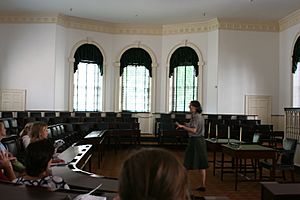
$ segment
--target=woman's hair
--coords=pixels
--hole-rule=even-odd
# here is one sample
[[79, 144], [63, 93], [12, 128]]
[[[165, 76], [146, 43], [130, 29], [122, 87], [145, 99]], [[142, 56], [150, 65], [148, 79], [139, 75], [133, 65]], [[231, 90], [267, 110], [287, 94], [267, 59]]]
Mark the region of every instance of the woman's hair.
[[31, 133], [30, 134], [31, 130], [32, 126], [33, 126], [33, 122], [30, 122], [26, 124], [24, 128], [21, 132], [20, 135], [21, 137], [26, 135], [30, 135]]
[[195, 101], [191, 101], [190, 104], [192, 106], [196, 108], [196, 112], [201, 113], [202, 113], [202, 109], [201, 105], [199, 101], [193, 100]]
[[34, 122], [31, 128], [31, 130], [30, 135], [29, 135], [32, 141], [34, 141], [39, 138], [40, 133], [43, 129], [43, 128], [47, 127], [47, 124], [43, 122]]
[[161, 199], [166, 200], [186, 200], [190, 199], [188, 188], [187, 174], [182, 164], [168, 151], [160, 149], [151, 148], [149, 149], [142, 149], [133, 154], [124, 162], [119, 179], [119, 195], [121, 200], [131, 200], [135, 199], [144, 200], [157, 200]]
[[25, 170], [27, 175], [35, 177], [39, 176], [42, 173], [47, 170], [48, 164], [52, 157], [54, 153], [54, 147], [52, 143], [48, 140], [46, 139], [44, 140], [39, 140], [35, 142], [29, 144], [27, 148], [26, 147], [25, 161], [25, 165], [26, 169]]

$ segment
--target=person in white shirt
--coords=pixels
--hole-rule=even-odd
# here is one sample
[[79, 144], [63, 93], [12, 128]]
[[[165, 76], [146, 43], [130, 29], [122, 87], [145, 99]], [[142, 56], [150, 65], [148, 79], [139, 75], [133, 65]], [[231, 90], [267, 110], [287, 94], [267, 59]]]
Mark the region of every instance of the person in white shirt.
[[20, 133], [20, 137], [22, 138], [22, 142], [25, 149], [26, 149], [30, 142], [30, 137], [31, 129], [33, 124], [34, 123], [30, 122], [26, 124], [24, 128]]

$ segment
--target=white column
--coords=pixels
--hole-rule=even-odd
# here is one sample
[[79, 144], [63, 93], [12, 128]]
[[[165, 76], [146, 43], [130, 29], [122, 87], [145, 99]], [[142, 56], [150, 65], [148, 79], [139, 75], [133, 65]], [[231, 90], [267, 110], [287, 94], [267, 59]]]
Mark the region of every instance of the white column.
[[73, 110], [73, 104], [74, 88], [74, 66], [75, 58], [70, 58], [68, 59], [69, 65], [69, 102], [68, 109], [71, 113]]
[[152, 63], [152, 70], [151, 91], [151, 103], [150, 112], [152, 113], [156, 112], [156, 86], [157, 82], [156, 84], [157, 70], [157, 65], [158, 67], [157, 63]]
[[116, 112], [120, 112], [122, 110], [121, 105], [121, 87], [120, 89], [121, 85], [120, 80], [121, 79], [120, 74], [120, 62], [115, 62], [115, 100], [114, 111]]
[[198, 91], [198, 99], [202, 106], [203, 108], [203, 70], [204, 62], [198, 62], [198, 73], [199, 71], [197, 79]]

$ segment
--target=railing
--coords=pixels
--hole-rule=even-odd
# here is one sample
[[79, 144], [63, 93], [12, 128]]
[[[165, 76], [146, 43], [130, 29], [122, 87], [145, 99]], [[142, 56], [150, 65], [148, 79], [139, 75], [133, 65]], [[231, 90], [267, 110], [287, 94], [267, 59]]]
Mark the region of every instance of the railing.
[[284, 137], [286, 138], [297, 139], [298, 141], [298, 142], [294, 158], [294, 162], [296, 166], [300, 166], [300, 142], [299, 144], [300, 138], [300, 108], [285, 108], [285, 132]]
[[285, 137], [287, 138], [298, 139], [299, 141], [300, 137], [300, 108], [285, 108]]

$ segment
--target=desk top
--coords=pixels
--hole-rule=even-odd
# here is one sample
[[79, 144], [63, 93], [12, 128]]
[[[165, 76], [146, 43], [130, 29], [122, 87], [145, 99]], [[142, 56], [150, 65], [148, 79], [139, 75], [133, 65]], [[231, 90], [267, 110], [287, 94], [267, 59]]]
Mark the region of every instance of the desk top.
[[[221, 139], [211, 138], [207, 138], [206, 141], [211, 143], [218, 144], [226, 144], [228, 143], [228, 139]], [[238, 143], [241, 141], [234, 139], [229, 139], [229, 143]]]
[[56, 200], [73, 199], [74, 197], [78, 195], [79, 194], [72, 194], [61, 192], [56, 191], [54, 192], [50, 191], [45, 188], [41, 187], [35, 187], [17, 186], [12, 184], [6, 183], [0, 183], [1, 192], [1, 196], [5, 197], [5, 199], [9, 199], [11, 200], [16, 199], [29, 200], [38, 199], [49, 200], [47, 199]]
[[262, 187], [263, 187], [268, 190], [273, 194], [277, 196], [278, 195], [299, 195], [300, 198], [300, 183], [286, 183], [268, 182], [262, 182]]
[[65, 161], [66, 164], [72, 163], [76, 163], [81, 159], [83, 158], [85, 154], [89, 151], [92, 146], [93, 145], [86, 144], [88, 145], [71, 146], [64, 151], [58, 155], [58, 159], [59, 158]]
[[225, 148], [237, 151], [273, 151], [275, 152], [276, 150], [272, 148], [267, 147], [256, 144], [239, 144], [238, 146], [229, 144], [223, 144], [222, 147]]
[[[43, 199], [48, 200], [70, 200], [81, 194], [85, 194], [89, 192], [90, 190], [85, 191], [83, 190], [64, 190], [50, 191], [46, 188], [44, 187], [40, 187], [20, 185], [16, 185], [11, 183], [1, 182], [0, 181], [1, 195], [5, 197], [5, 199], [12, 200], [16, 199], [17, 200], [21, 199], [24, 200], [32, 200], [36, 199], [38, 200]], [[93, 194], [93, 195], [106, 197], [107, 200], [112, 200], [116, 195], [116, 193], [96, 193], [98, 194]]]
[[118, 180], [104, 177], [88, 172], [78, 169], [76, 166], [79, 161], [84, 158], [91, 149], [92, 145], [80, 145], [78, 146], [72, 146], [67, 149], [58, 156], [61, 159], [65, 160], [65, 162], [69, 164], [61, 166], [55, 166], [51, 168], [53, 175], [59, 176], [63, 178], [69, 186], [73, 187], [80, 188], [92, 189], [96, 187], [101, 183], [103, 184], [100, 190], [110, 192], [118, 192]]
[[84, 139], [99, 138], [103, 137], [105, 133], [105, 131], [92, 131], [92, 132], [85, 136]]

